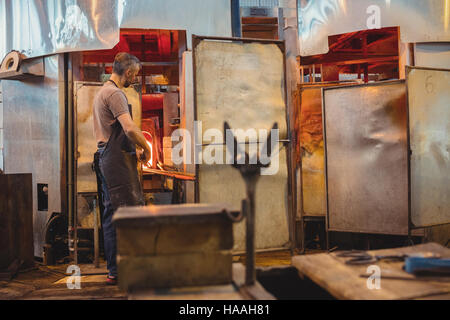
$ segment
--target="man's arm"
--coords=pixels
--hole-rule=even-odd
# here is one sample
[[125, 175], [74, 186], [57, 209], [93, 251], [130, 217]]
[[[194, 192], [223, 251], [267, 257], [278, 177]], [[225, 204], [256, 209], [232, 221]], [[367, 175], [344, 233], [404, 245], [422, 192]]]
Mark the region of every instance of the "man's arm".
[[144, 150], [144, 157], [145, 155], [144, 163], [148, 162], [151, 156], [150, 152], [151, 152], [146, 140], [140, 129], [136, 125], [133, 121], [129, 113], [126, 113], [121, 115], [117, 118], [119, 121], [126, 135], [132, 142], [140, 147]]

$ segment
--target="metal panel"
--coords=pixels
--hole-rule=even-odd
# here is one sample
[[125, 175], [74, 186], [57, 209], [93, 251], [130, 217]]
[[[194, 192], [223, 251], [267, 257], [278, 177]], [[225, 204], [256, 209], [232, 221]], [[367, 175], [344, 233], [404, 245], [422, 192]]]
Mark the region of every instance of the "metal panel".
[[223, 36], [231, 36], [231, 8], [229, 0], [216, 0], [212, 1], [196, 0], [183, 1], [175, 0], [107, 0], [96, 1], [88, 0], [0, 0], [0, 60], [11, 50], [23, 51], [28, 57], [34, 57], [56, 53], [92, 50], [111, 49], [118, 43], [119, 39], [120, 28], [187, 30], [188, 39], [188, 46], [190, 49], [191, 34]]
[[422, 227], [450, 223], [450, 160], [449, 156], [450, 148], [450, 70], [439, 70], [419, 68], [408, 68], [407, 75], [411, 158], [410, 159], [411, 181], [411, 221], [414, 227]]
[[[64, 99], [62, 94], [64, 85], [62, 73], [59, 67], [59, 56], [55, 55], [44, 58], [46, 74], [42, 80], [24, 81], [2, 81], [3, 90], [4, 118], [4, 158], [5, 174], [32, 173], [33, 185], [33, 218], [34, 240], [34, 254], [41, 257], [43, 253], [44, 233], [46, 224], [52, 212], [61, 212], [61, 152], [61, 141], [62, 137], [60, 123], [64, 123]], [[37, 183], [48, 184], [48, 212], [38, 211], [37, 200]]]
[[300, 94], [301, 104], [299, 116], [300, 116], [300, 138], [299, 136], [302, 174], [301, 176], [302, 190], [302, 215], [307, 216], [325, 216], [326, 212], [325, 178], [324, 161], [323, 129], [322, 126], [322, 87], [314, 88], [301, 88]]
[[323, 97], [326, 161], [327, 208], [328, 230], [335, 231], [387, 234], [408, 234], [408, 181], [407, 156], [406, 86], [403, 81], [394, 81], [374, 84], [324, 89]]
[[[196, 0], [183, 1], [175, 0], [133, 0], [124, 2], [123, 13], [123, 18], [120, 24], [121, 28], [139, 28], [156, 29], [187, 30], [187, 45], [188, 49], [192, 48], [191, 43], [192, 35], [195, 34], [205, 36], [231, 36], [231, 9], [230, 0], [216, 0], [212, 1]], [[119, 14], [121, 10], [119, 1]]]
[[56, 53], [87, 50], [110, 49], [119, 41], [118, 0], [104, 0], [100, 1], [82, 0], [20, 0], [16, 1], [6, 0], [0, 0], [0, 20], [3, 25], [0, 29], [0, 59], [11, 50], [23, 51], [28, 57], [33, 57]]
[[334, 86], [345, 86], [357, 84], [354, 82], [323, 82], [312, 84], [304, 84], [299, 87], [300, 103], [300, 110], [297, 121], [298, 141], [300, 148], [301, 182], [301, 190], [302, 194], [301, 199], [302, 203], [301, 210], [303, 216], [326, 216], [325, 166], [323, 133], [322, 102], [322, 88]]
[[[300, 55], [305, 56], [328, 53], [328, 36], [363, 30], [376, 27], [390, 27], [399, 26], [401, 34], [401, 41], [407, 43], [450, 41], [450, 30], [449, 26], [450, 16], [450, 4], [448, 0], [397, 0], [393, 1], [381, 0], [298, 0], [298, 18], [300, 46]], [[379, 20], [378, 26], [372, 24]]]
[[414, 64], [415, 66], [431, 68], [441, 68], [450, 69], [450, 42], [446, 42], [444, 43], [419, 43], [415, 44], [414, 56], [415, 62]]
[[[194, 90], [193, 69], [193, 61], [192, 52], [188, 51], [183, 52], [182, 65], [182, 72], [180, 90], [180, 115], [181, 121], [180, 128], [188, 131], [192, 138], [194, 135], [194, 98], [193, 94]], [[192, 143], [188, 143], [187, 139], [183, 139], [183, 150], [185, 150], [183, 154], [183, 171], [187, 173], [195, 174], [196, 168], [194, 162], [189, 160], [194, 158], [194, 147]], [[191, 181], [185, 181], [185, 197], [186, 203], [195, 203], [195, 182]]]
[[[288, 130], [286, 113], [284, 52], [279, 47], [280, 42], [266, 41], [245, 42], [239, 41], [228, 41], [223, 40], [201, 40], [198, 45], [194, 44], [195, 100], [196, 121], [201, 121], [203, 133], [213, 128], [223, 131], [224, 120], [228, 122], [233, 129], [263, 129], [270, 130], [274, 122], [278, 122], [280, 130], [280, 139], [286, 139]], [[286, 247], [289, 243], [288, 216], [289, 218], [287, 151], [283, 146], [279, 153], [279, 172], [274, 175], [262, 176], [258, 183], [256, 193], [256, 249], [264, 249]], [[203, 164], [198, 166], [198, 191], [200, 203], [228, 203], [238, 209], [245, 194], [244, 182], [237, 170], [228, 165], [209, 165]], [[245, 222], [234, 225], [235, 246], [234, 250], [240, 251], [245, 249]]]
[[[77, 192], [97, 192], [97, 182], [95, 174], [92, 169], [92, 164], [95, 153], [97, 149], [97, 144], [93, 132], [93, 103], [95, 95], [99, 91], [103, 84], [101, 83], [75, 82], [75, 107], [77, 126], [77, 169]], [[142, 112], [140, 94], [132, 88], [123, 89], [127, 96], [129, 104], [132, 104], [133, 120], [141, 128], [141, 114]]]
[[34, 263], [33, 244], [33, 229], [32, 182], [32, 178], [31, 174], [17, 175], [6, 175], [0, 174], [0, 241], [1, 245], [0, 256], [0, 270], [5, 272], [15, 259], [20, 260], [21, 268], [28, 268], [33, 267]]

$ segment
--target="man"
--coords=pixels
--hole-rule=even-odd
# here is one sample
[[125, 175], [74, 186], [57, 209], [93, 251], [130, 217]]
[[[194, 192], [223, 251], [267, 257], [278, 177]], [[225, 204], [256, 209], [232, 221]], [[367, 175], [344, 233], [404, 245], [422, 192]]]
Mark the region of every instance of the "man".
[[[113, 285], [117, 283], [116, 244], [116, 233], [112, 221], [113, 214], [121, 206], [131, 206], [144, 205], [143, 192], [139, 181], [137, 169], [137, 158], [146, 163], [150, 160], [150, 151], [145, 138], [140, 130], [134, 123], [132, 119], [131, 110], [126, 96], [121, 89], [129, 87], [135, 80], [141, 66], [137, 58], [127, 53], [118, 53], [115, 58], [113, 66], [113, 73], [110, 79], [100, 90], [94, 98], [94, 132], [98, 145], [98, 150], [96, 155], [98, 180], [101, 184], [103, 207], [102, 221], [105, 255], [109, 272], [106, 283]], [[136, 152], [136, 145], [140, 148]]]

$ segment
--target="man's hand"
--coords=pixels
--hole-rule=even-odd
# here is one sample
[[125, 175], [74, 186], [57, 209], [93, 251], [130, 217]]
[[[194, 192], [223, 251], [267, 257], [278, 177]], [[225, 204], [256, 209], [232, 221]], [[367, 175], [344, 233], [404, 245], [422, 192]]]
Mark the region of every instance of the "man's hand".
[[144, 159], [144, 163], [146, 164], [150, 161], [151, 155], [150, 149], [148, 148], [147, 148], [143, 150], [142, 158]]
[[146, 149], [137, 149], [136, 152], [138, 160], [144, 162], [142, 163], [147, 164], [149, 161], [151, 156], [150, 151], [148, 148]]

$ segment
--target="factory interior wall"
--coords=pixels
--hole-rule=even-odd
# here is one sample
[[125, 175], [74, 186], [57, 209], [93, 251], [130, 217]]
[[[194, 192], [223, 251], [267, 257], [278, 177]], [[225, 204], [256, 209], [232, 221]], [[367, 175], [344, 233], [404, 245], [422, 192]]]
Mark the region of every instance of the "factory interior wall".
[[[33, 212], [34, 254], [38, 257], [43, 257], [43, 245], [45, 241], [45, 230], [46, 224], [52, 213], [61, 211], [61, 149], [63, 137], [61, 133], [64, 122], [64, 79], [61, 74], [63, 55], [53, 55], [44, 58], [45, 68], [45, 77], [20, 81], [8, 80], [2, 80], [3, 94], [4, 173], [9, 174], [32, 173], [33, 189]], [[48, 185], [48, 202], [46, 206], [45, 200], [38, 204], [38, 189], [38, 185]]]

